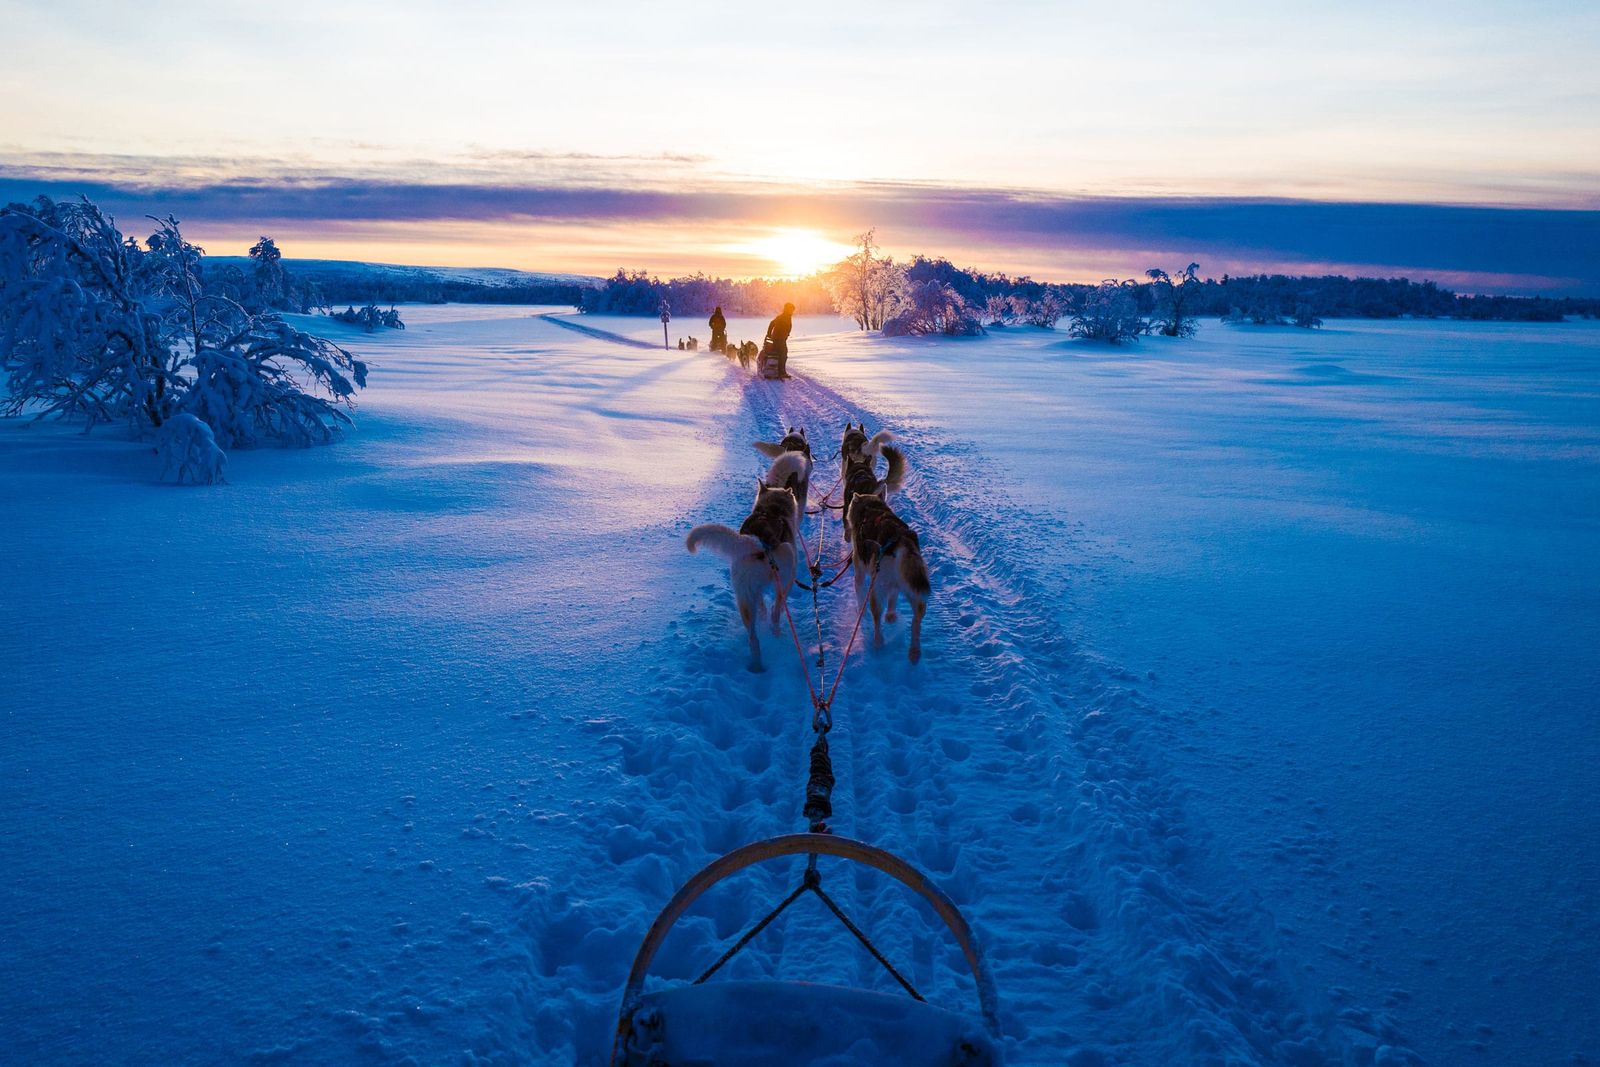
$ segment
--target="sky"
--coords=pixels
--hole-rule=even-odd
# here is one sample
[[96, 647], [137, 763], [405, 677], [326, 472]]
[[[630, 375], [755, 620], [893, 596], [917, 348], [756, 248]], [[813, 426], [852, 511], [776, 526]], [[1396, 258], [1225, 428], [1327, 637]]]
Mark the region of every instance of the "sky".
[[471, 0], [446, 3], [0, 2], [0, 200], [88, 192], [134, 231], [145, 213], [177, 214], [190, 237], [216, 253], [236, 254], [267, 232], [292, 256], [607, 273], [619, 267], [736, 275], [802, 273], [836, 256], [868, 226], [891, 253], [945, 255], [962, 264], [1077, 282], [1200, 260], [1203, 274], [1263, 270], [1404, 274], [1471, 291], [1600, 293], [1600, 3], [1224, 3], [805, 4], [790, 9], [695, 2], [562, 5]]

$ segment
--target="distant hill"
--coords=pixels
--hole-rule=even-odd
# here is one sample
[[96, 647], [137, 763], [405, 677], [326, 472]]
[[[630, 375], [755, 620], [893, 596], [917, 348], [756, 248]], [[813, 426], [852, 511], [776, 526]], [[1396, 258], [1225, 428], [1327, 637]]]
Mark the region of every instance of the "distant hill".
[[[298, 285], [314, 284], [328, 303], [403, 302], [529, 303], [578, 304], [583, 291], [603, 285], [601, 278], [584, 275], [522, 271], [510, 268], [421, 266], [315, 259], [283, 258], [285, 271]], [[248, 256], [206, 256], [206, 269], [221, 271], [233, 268], [249, 276], [255, 265]]]

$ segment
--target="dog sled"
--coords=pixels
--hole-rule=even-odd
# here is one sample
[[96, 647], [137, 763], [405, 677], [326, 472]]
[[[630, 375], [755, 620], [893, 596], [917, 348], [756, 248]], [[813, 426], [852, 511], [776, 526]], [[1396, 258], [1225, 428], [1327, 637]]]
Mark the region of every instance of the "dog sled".
[[[714, 860], [681, 887], [649, 928], [634, 960], [623, 995], [611, 1058], [611, 1067], [653, 1067], [660, 1064], [693, 1064], [699, 1067], [724, 1067], [817, 1062], [891, 1062], [909, 1067], [978, 1067], [1001, 1063], [994, 987], [976, 938], [956, 905], [919, 870], [892, 854], [861, 842], [827, 833], [796, 833], [749, 844]], [[865, 866], [893, 878], [925, 901], [942, 921], [964, 957], [976, 988], [977, 1014], [972, 1015], [929, 1004], [825, 893], [819, 856]], [[813, 983], [781, 981], [707, 981], [778, 915], [807, 892], [816, 896], [900, 985], [904, 995]], [[758, 863], [808, 855], [800, 883], [782, 903], [747, 932], [693, 983], [643, 991], [651, 963], [676, 921], [700, 898], [719, 883]], [[829, 878], [850, 868], [829, 863]]]
[[768, 341], [763, 343], [756, 357], [756, 374], [763, 379], [772, 380], [782, 380], [785, 376], [781, 370], [781, 365], [776, 356], [772, 343]]

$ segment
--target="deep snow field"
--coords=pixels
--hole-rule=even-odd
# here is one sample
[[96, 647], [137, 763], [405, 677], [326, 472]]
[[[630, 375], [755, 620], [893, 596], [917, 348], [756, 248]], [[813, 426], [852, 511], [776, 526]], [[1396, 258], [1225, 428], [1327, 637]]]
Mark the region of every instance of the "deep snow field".
[[[973, 919], [994, 971], [1011, 1063], [1575, 1063], [1600, 1059], [1600, 857], [1600, 326], [1335, 322], [1317, 333], [1204, 326], [1200, 338], [1107, 349], [1028, 329], [965, 341], [868, 339], [834, 319], [797, 320], [789, 383], [754, 382], [718, 356], [630, 346], [558, 327], [527, 307], [407, 307], [407, 331], [370, 335], [312, 320], [375, 365], [350, 438], [328, 449], [232, 453], [225, 487], [162, 487], [149, 445], [52, 426], [1, 425], [0, 670], [0, 1063], [601, 1063], [623, 979], [644, 928], [683, 878], [730, 847], [800, 827], [810, 707], [789, 638], [766, 637], [767, 672], [750, 675], [723, 564], [683, 552], [690, 525], [741, 520], [764, 464], [748, 443], [803, 422], [819, 445], [818, 491], [837, 473], [828, 455], [846, 418], [899, 432], [913, 470], [897, 506], [921, 532], [935, 587], [920, 666], [906, 664], [904, 622], [847, 667], [834, 716], [835, 827], [919, 863]], [[965, 1011], [974, 997], [952, 945], [895, 886], [824, 864], [825, 885], [934, 1002]], [[726, 974], [893, 985], [823, 916], [805, 907], [736, 957]], [[655, 970], [690, 978], [788, 889], [794, 870], [779, 865], [723, 885], [675, 931]], [[821, 597], [831, 664], [855, 620], [847, 580]], [[584, 317], [586, 327], [659, 342], [658, 322]], [[733, 321], [730, 337], [759, 339], [762, 323]], [[810, 596], [793, 602], [805, 636]]]

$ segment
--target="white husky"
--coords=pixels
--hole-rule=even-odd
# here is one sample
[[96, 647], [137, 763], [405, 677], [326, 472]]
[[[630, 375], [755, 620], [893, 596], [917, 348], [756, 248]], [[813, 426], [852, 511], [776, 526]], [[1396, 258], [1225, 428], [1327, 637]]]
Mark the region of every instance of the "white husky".
[[791, 489], [760, 482], [752, 509], [738, 531], [721, 524], [703, 524], [691, 529], [685, 542], [689, 552], [696, 553], [701, 546], [729, 561], [731, 580], [741, 619], [747, 630], [751, 654], [749, 669], [757, 673], [763, 669], [760, 646], [755, 627], [757, 616], [764, 609], [766, 590], [770, 587], [774, 593], [770, 616], [773, 634], [781, 633], [781, 622], [789, 588], [794, 584], [797, 562], [796, 540], [801, 508]]
[[[785, 468], [787, 481], [777, 478], [770, 470], [766, 479], [767, 483], [773, 485], [787, 484], [794, 491], [802, 510], [802, 519], [810, 506], [809, 493], [809, 483], [814, 464], [810, 446], [804, 428], [790, 427], [782, 439], [777, 443], [760, 441], [753, 443], [757, 451], [770, 459], [781, 462], [786, 456], [798, 456], [802, 462], [799, 467]], [[773, 471], [778, 470], [775, 462]]]

